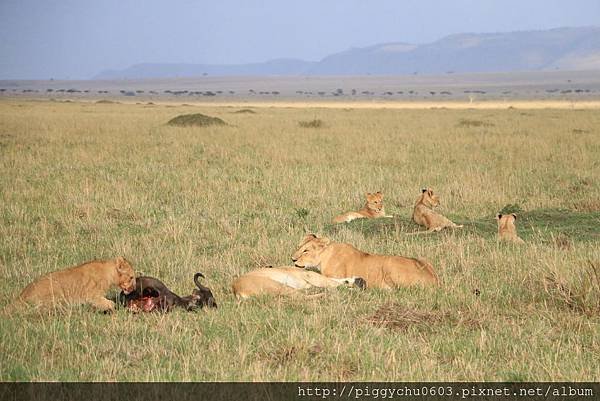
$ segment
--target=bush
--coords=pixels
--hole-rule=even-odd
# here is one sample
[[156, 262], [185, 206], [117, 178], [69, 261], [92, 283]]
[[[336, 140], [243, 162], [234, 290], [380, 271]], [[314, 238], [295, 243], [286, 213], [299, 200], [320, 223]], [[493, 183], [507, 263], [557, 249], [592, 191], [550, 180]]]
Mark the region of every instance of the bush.
[[299, 122], [299, 126], [303, 128], [320, 128], [324, 127], [324, 124], [322, 120], [318, 119], [313, 119], [315, 120], [305, 121], [301, 121]]

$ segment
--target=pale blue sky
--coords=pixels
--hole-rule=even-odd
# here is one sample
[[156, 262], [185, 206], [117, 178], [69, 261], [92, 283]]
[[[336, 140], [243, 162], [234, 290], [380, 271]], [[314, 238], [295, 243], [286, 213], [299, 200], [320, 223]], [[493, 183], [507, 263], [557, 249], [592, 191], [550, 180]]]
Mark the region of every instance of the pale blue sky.
[[136, 63], [150, 62], [203, 63], [209, 64], [257, 62], [275, 58], [288, 57], [316, 61], [329, 54], [353, 47], [361, 47], [384, 42], [428, 43], [452, 33], [471, 32], [498, 32], [546, 29], [558, 27], [600, 25], [600, 0], [308, 0], [296, 1], [274, 0], [212, 0], [202, 1], [180, 0], [0, 0], [0, 79], [29, 78], [86, 79], [105, 69], [121, 69]]

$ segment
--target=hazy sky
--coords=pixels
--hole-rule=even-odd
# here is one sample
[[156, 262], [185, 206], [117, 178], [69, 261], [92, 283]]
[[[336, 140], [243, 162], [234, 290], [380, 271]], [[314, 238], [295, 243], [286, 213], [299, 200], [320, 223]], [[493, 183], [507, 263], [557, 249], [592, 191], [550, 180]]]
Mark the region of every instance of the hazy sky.
[[385, 42], [427, 43], [452, 33], [471, 32], [496, 32], [544, 29], [567, 26], [600, 25], [600, 0], [289, 0], [209, 0], [203, 1], [163, 0], [0, 0], [0, 79], [29, 78], [86, 79], [105, 69], [121, 69], [141, 62], [166, 62], [214, 64], [256, 62], [275, 58], [290, 57], [316, 61], [333, 52]]

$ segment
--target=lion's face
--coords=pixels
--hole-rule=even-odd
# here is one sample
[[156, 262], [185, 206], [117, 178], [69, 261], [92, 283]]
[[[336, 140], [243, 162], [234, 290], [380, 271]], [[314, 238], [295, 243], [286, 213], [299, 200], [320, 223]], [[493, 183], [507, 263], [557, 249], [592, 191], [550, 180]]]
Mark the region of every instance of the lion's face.
[[423, 189], [422, 190], [422, 203], [431, 208], [433, 208], [439, 206], [440, 202], [438, 196], [434, 194], [433, 190], [430, 188], [425, 188]]
[[300, 244], [298, 249], [292, 256], [292, 260], [297, 267], [308, 268], [316, 268], [318, 269], [321, 262], [321, 257], [322, 251], [332, 242], [326, 238], [318, 238], [312, 234], [308, 234]]
[[382, 211], [383, 209], [383, 194], [379, 191], [375, 193], [366, 193], [367, 205], [368, 208], [375, 211]]
[[118, 276], [118, 286], [122, 289], [125, 294], [128, 294], [135, 290], [135, 274], [133, 269], [129, 262], [123, 257], [117, 257], [117, 266], [116, 268]]

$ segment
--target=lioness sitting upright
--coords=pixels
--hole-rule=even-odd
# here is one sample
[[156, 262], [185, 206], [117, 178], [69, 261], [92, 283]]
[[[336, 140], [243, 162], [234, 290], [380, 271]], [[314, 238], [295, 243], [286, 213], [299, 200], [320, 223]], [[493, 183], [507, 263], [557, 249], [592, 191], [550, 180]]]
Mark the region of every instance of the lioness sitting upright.
[[439, 206], [439, 197], [433, 193], [432, 188], [424, 188], [421, 195], [416, 202], [413, 213], [413, 218], [414, 222], [427, 228], [429, 232], [439, 231], [447, 227], [456, 228], [464, 227], [461, 225], [457, 225], [444, 216], [434, 211], [433, 208]]
[[111, 260], [96, 260], [63, 270], [52, 272], [39, 278], [27, 286], [20, 294], [19, 301], [44, 307], [50, 307], [62, 304], [80, 304], [87, 303], [102, 311], [112, 311], [115, 306], [114, 302], [105, 297], [108, 290], [114, 286], [122, 289], [127, 294], [133, 291], [136, 285], [134, 270], [127, 260], [121, 257]]
[[249, 272], [239, 277], [233, 282], [232, 287], [234, 294], [238, 299], [242, 299], [262, 294], [285, 295], [291, 295], [301, 290], [314, 287], [325, 288], [337, 287], [341, 285], [353, 285], [359, 288], [364, 289], [366, 285], [364, 280], [360, 277], [340, 278], [329, 278], [315, 272], [295, 267], [283, 266], [285, 267], [261, 268]]
[[525, 243], [520, 237], [518, 237], [515, 223], [517, 216], [515, 213], [505, 215], [499, 214], [496, 217], [498, 224], [498, 236], [499, 240], [507, 241], [511, 241], [517, 243]]
[[349, 222], [355, 219], [364, 218], [371, 218], [394, 217], [385, 214], [383, 203], [383, 194], [379, 191], [375, 193], [366, 193], [366, 203], [363, 208], [355, 212], [348, 212], [338, 216], [334, 217], [333, 222], [338, 223]]
[[319, 269], [324, 276], [336, 278], [353, 277], [362, 277], [366, 282], [368, 287], [383, 288], [387, 289], [415, 285], [439, 285], [439, 280], [431, 264], [424, 259], [417, 259], [398, 256], [372, 255], [361, 251], [348, 244], [332, 242], [329, 238], [319, 238], [311, 233], [305, 237], [292, 257], [296, 266], [305, 268], [310, 267]]

